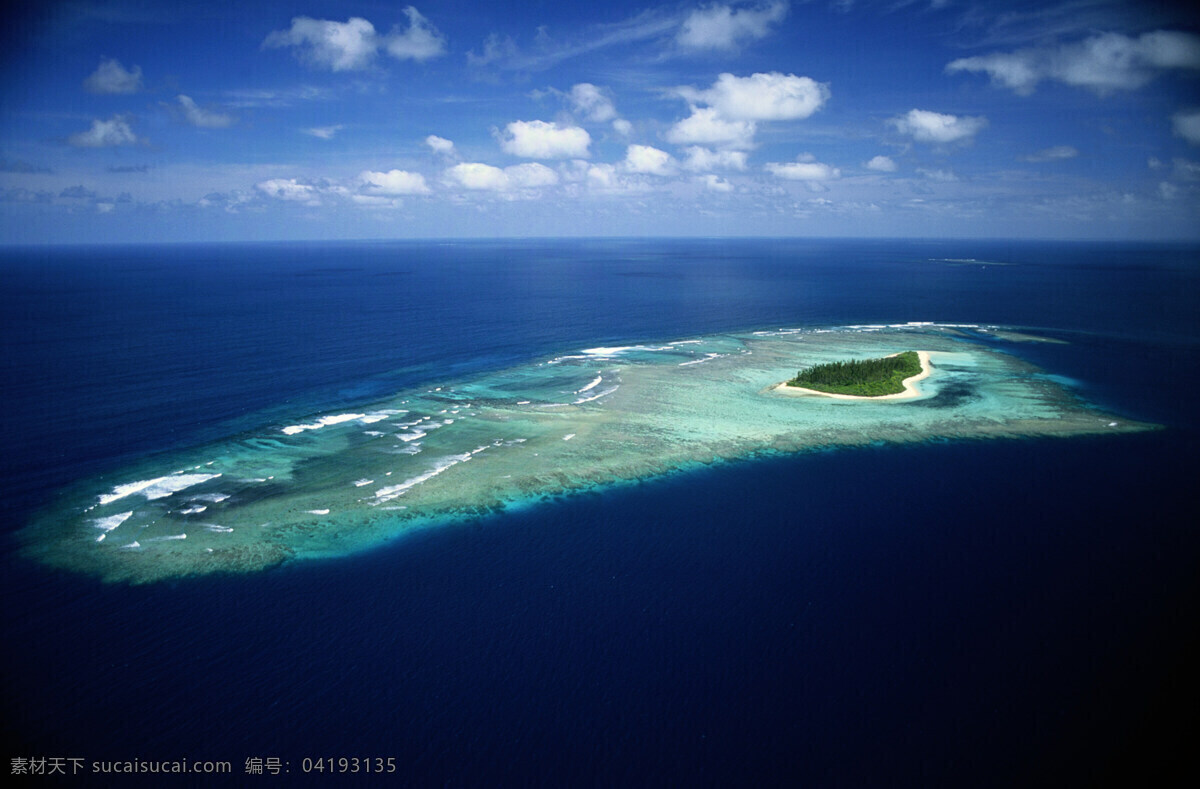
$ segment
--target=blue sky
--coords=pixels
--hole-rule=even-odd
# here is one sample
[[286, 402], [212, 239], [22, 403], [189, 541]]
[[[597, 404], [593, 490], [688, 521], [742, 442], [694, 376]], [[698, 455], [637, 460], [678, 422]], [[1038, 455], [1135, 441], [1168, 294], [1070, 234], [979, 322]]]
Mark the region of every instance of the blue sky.
[[643, 3], [475, 2], [129, 2], [35, 2], [9, 20], [0, 65], [0, 230], [6, 243], [513, 236], [682, 235], [891, 236], [1200, 239], [1200, 27], [1178, 4], [1086, 0], [1052, 3], [885, 0]]

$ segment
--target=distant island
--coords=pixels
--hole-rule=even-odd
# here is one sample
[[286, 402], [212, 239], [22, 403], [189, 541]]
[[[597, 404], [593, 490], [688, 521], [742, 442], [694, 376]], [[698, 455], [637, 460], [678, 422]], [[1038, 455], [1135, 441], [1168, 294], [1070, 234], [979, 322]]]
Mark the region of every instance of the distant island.
[[929, 375], [930, 369], [927, 354], [916, 351], [907, 351], [880, 358], [861, 360], [839, 361], [815, 365], [799, 371], [795, 377], [784, 384], [780, 389], [790, 388], [822, 394], [854, 398], [879, 398], [900, 395], [912, 396], [917, 391], [905, 383], [911, 379], [919, 380]]

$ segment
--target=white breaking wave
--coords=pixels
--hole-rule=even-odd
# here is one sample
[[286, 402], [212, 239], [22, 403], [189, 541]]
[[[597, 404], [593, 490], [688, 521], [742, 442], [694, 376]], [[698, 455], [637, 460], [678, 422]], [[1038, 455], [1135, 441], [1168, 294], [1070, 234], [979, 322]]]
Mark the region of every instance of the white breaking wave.
[[309, 514], [320, 515], [328, 515], [331, 511], [328, 509], [313, 509], [304, 511]]
[[101, 529], [105, 533], [110, 532], [128, 519], [133, 513], [129, 511], [106, 517], [94, 519], [92, 522], [95, 528]]
[[575, 392], [575, 394], [580, 394], [584, 392], [588, 391], [594, 388], [601, 383], [603, 379], [601, 375], [598, 375], [595, 379], [588, 384], [583, 387]]
[[191, 497], [193, 501], [206, 501], [212, 503], [218, 503], [226, 500], [230, 498], [230, 494], [218, 493], [211, 493], [209, 494], [199, 494]]
[[577, 435], [573, 433], [572, 433], [564, 435], [563, 437], [563, 441], [568, 441], [575, 437]]
[[205, 527], [208, 531], [216, 533], [230, 533], [235, 530], [231, 527], [227, 527], [215, 524], [205, 524]]
[[199, 514], [205, 511], [207, 507], [203, 505], [196, 505], [180, 510], [180, 514], [187, 515]]
[[680, 363], [679, 366], [688, 366], [703, 363], [722, 356], [724, 354], [716, 353], [707, 353], [705, 357], [685, 362]]
[[315, 422], [286, 426], [282, 428], [282, 432], [288, 435], [293, 435], [310, 430], [316, 430], [325, 427], [352, 421], [357, 421], [361, 424], [370, 424], [385, 420], [392, 416], [408, 412], [402, 409], [385, 409], [366, 413], [346, 413], [319, 417]]
[[619, 389], [619, 385], [612, 386], [614, 387], [603, 390], [597, 394], [590, 397], [581, 398], [574, 401], [573, 404], [580, 404], [599, 399], [613, 393]]
[[385, 503], [405, 494], [410, 489], [438, 475], [457, 464], [471, 459], [472, 453], [463, 453], [465, 454], [448, 456], [436, 462], [432, 469], [399, 484], [382, 488], [376, 491], [375, 496], [377, 500], [374, 504]]
[[362, 487], [373, 483], [375, 480], [364, 478], [352, 482], [355, 487]]
[[186, 532], [183, 534], [150, 538], [145, 541], [148, 542], [170, 541], [177, 540], [183, 540], [187, 538]]
[[210, 474], [200, 473], [198, 474], [179, 474], [147, 480], [143, 480], [116, 486], [111, 493], [101, 494], [98, 498], [101, 506], [134, 494], [141, 494], [148, 500], [160, 499], [170, 496], [179, 491], [221, 476], [220, 473]]
[[589, 357], [593, 357], [606, 358], [619, 355], [625, 352], [634, 350], [647, 351], [663, 351], [672, 350], [672, 345], [657, 347], [641, 345], [633, 346], [598, 347], [596, 348], [584, 349], [581, 353]]
[[293, 435], [304, 431], [320, 429], [327, 426], [338, 424], [350, 421], [365, 419], [368, 415], [356, 413], [348, 413], [321, 417], [314, 423], [303, 424], [287, 426], [282, 428], [282, 432], [288, 435]]

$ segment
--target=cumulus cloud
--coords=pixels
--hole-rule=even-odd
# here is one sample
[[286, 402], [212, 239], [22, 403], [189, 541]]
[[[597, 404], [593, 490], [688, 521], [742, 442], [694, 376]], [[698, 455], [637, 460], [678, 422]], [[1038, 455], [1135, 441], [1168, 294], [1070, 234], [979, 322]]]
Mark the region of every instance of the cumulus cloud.
[[987, 125], [987, 120], [983, 117], [958, 116], [916, 109], [912, 109], [904, 116], [892, 119], [890, 123], [900, 132], [912, 136], [915, 141], [933, 143], [949, 143], [965, 141], [970, 139]]
[[988, 74], [993, 84], [1011, 89], [1021, 95], [1031, 95], [1042, 80], [1054, 80], [1073, 86], [1086, 88], [1103, 95], [1119, 90], [1133, 90], [1141, 87], [1163, 71], [1174, 69], [1200, 69], [1200, 37], [1184, 32], [1160, 30], [1132, 37], [1117, 33], [1101, 33], [1081, 41], [1050, 47], [1027, 48], [1005, 53], [999, 52], [954, 60], [945, 67], [947, 72], [980, 72]]
[[410, 59], [418, 61], [424, 61], [444, 54], [446, 50], [446, 38], [412, 5], [403, 10], [409, 21], [409, 26], [402, 31], [398, 25], [382, 42], [388, 54], [397, 59]]
[[666, 133], [666, 139], [674, 144], [689, 145], [714, 146], [733, 149], [748, 149], [753, 147], [753, 140], [756, 130], [756, 125], [753, 121], [739, 120], [728, 120], [722, 117], [715, 108], [701, 108], [693, 107], [691, 115], [673, 125]]
[[71, 146], [95, 148], [137, 144], [140, 140], [133, 131], [127, 120], [120, 116], [114, 116], [106, 121], [97, 119], [92, 121], [91, 129], [70, 136], [67, 141]]
[[117, 59], [102, 59], [95, 72], [84, 80], [83, 85], [90, 92], [100, 94], [129, 94], [137, 92], [142, 86], [142, 71], [139, 66], [135, 66], [130, 70], [126, 70]]
[[352, 17], [344, 23], [330, 20], [319, 20], [301, 16], [293, 18], [291, 29], [269, 33], [262, 46], [270, 48], [296, 47], [298, 57], [314, 65], [328, 68], [334, 71], [358, 70], [368, 68], [374, 56], [378, 45], [375, 29], [371, 22], [360, 17]]
[[730, 120], [757, 121], [790, 120], [807, 118], [819, 109], [830, 97], [829, 87], [810, 78], [777, 72], [751, 74], [747, 77], [738, 77], [730, 73], [722, 73], [710, 89], [700, 91], [687, 87], [677, 89], [678, 94], [694, 105], [707, 105], [713, 108], [724, 118]]
[[1078, 156], [1078, 150], [1072, 146], [1066, 145], [1059, 145], [1040, 150], [1032, 154], [1020, 157], [1021, 161], [1037, 163], [1067, 159]]
[[431, 134], [426, 137], [424, 141], [427, 146], [435, 153], [446, 156], [450, 156], [454, 154], [454, 143], [450, 140]]
[[1200, 145], [1200, 110], [1175, 113], [1172, 119], [1174, 133], [1193, 145]]
[[428, 194], [430, 190], [422, 174], [396, 169], [387, 172], [363, 171], [357, 178], [361, 190], [364, 194], [376, 196], [392, 196], [422, 194]]
[[596, 85], [589, 83], [580, 83], [573, 86], [569, 94], [574, 109], [588, 120], [596, 122], [607, 122], [617, 118], [617, 112], [611, 99]]
[[721, 193], [731, 192], [733, 188], [732, 184], [716, 175], [711, 173], [697, 177], [705, 186], [708, 190]]
[[232, 116], [200, 108], [189, 96], [180, 94], [177, 98], [184, 117], [188, 123], [201, 128], [227, 128], [233, 124], [235, 120]]
[[556, 172], [541, 164], [531, 162], [507, 167], [504, 171], [511, 185], [515, 188], [534, 188], [552, 186], [558, 183], [558, 176]]
[[268, 197], [285, 201], [298, 202], [308, 205], [320, 205], [319, 193], [316, 187], [310, 184], [303, 183], [294, 178], [285, 179], [279, 178], [264, 181], [256, 184], [256, 188]]
[[321, 127], [315, 127], [303, 129], [303, 133], [325, 140], [333, 139], [336, 134], [344, 127], [341, 123], [329, 126]]
[[558, 183], [558, 174], [544, 165], [537, 163], [527, 163], [511, 166], [503, 169], [482, 163], [461, 163], [448, 169], [445, 174], [451, 182], [472, 190], [506, 192], [516, 189], [530, 189], [554, 185]]
[[570, 158], [585, 158], [589, 156], [590, 135], [582, 128], [535, 120], [536, 121], [517, 121], [507, 124], [506, 135], [500, 138], [501, 147], [506, 153], [524, 158], [543, 159]]
[[624, 169], [628, 172], [661, 176], [668, 176], [674, 174], [676, 170], [675, 160], [666, 152], [650, 146], [640, 145], [630, 145], [627, 149], [626, 157], [622, 164]]
[[445, 50], [445, 37], [423, 16], [410, 5], [404, 12], [410, 23], [405, 30], [398, 26], [387, 36], [380, 36], [371, 22], [361, 17], [351, 17], [345, 22], [314, 19], [302, 16], [293, 18], [290, 29], [271, 32], [263, 42], [263, 48], [295, 47], [298, 58], [315, 66], [337, 71], [363, 70], [369, 67], [380, 48], [396, 59], [411, 59], [421, 61], [443, 54]]
[[468, 189], [502, 191], [508, 187], [508, 180], [503, 169], [482, 163], [461, 163], [449, 168], [446, 172], [447, 177], [452, 181]]
[[819, 109], [830, 97], [829, 87], [807, 77], [771, 72], [738, 77], [730, 73], [722, 73], [709, 89], [702, 90], [686, 87], [676, 88], [676, 94], [688, 101], [691, 107], [691, 114], [673, 125], [666, 133], [666, 139], [674, 144], [708, 146], [726, 149], [748, 149], [754, 147], [753, 140], [759, 121], [793, 120], [807, 118]]
[[897, 165], [890, 157], [883, 155], [877, 155], [863, 165], [868, 169], [880, 172], [895, 172], [897, 169]]
[[631, 123], [624, 119], [619, 118], [612, 121], [613, 129], [619, 134], [623, 136], [627, 136], [632, 133], [633, 128]]
[[840, 170], [825, 163], [817, 162], [811, 154], [802, 154], [796, 162], [782, 163], [766, 163], [765, 169], [778, 177], [786, 179], [810, 182], [817, 182], [829, 180], [840, 177]]
[[787, 14], [788, 5], [785, 1], [737, 8], [730, 5], [711, 5], [693, 10], [685, 19], [676, 36], [676, 42], [682, 48], [700, 50], [733, 50], [750, 41], [763, 38], [771, 32], [771, 27], [781, 21]]
[[691, 146], [684, 150], [687, 156], [683, 165], [685, 169], [700, 172], [705, 172], [717, 169], [724, 169], [745, 170], [747, 165], [747, 155], [744, 151], [728, 150], [715, 151], [701, 146]]

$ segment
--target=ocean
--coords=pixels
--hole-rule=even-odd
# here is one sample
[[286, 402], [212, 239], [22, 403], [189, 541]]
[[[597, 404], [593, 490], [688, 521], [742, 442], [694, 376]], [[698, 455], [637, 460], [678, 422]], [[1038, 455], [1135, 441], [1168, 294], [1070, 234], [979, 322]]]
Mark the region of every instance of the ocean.
[[[1194, 703], [1200, 543], [1191, 512], [1200, 438], [1192, 393], [1200, 378], [1200, 248], [1180, 245], [940, 240], [582, 240], [13, 247], [0, 252], [3, 550], [5, 739], [12, 758], [228, 760], [240, 777], [248, 759], [278, 759], [292, 781], [336, 781], [320, 760], [389, 758], [409, 784], [942, 786], [1082, 785], [1164, 769], [1188, 740], [1163, 717]], [[354, 408], [399, 391], [476, 376], [594, 347], [681, 340], [692, 335], [914, 321], [1010, 327], [1062, 342], [1006, 344], [1002, 350], [1040, 367], [1095, 408], [1164, 428], [1130, 435], [918, 442], [757, 456], [659, 475], [634, 485], [602, 486], [416, 531], [370, 551], [262, 570], [129, 585], [47, 568], [22, 553], [28, 525], [75, 481], [293, 416]]]

